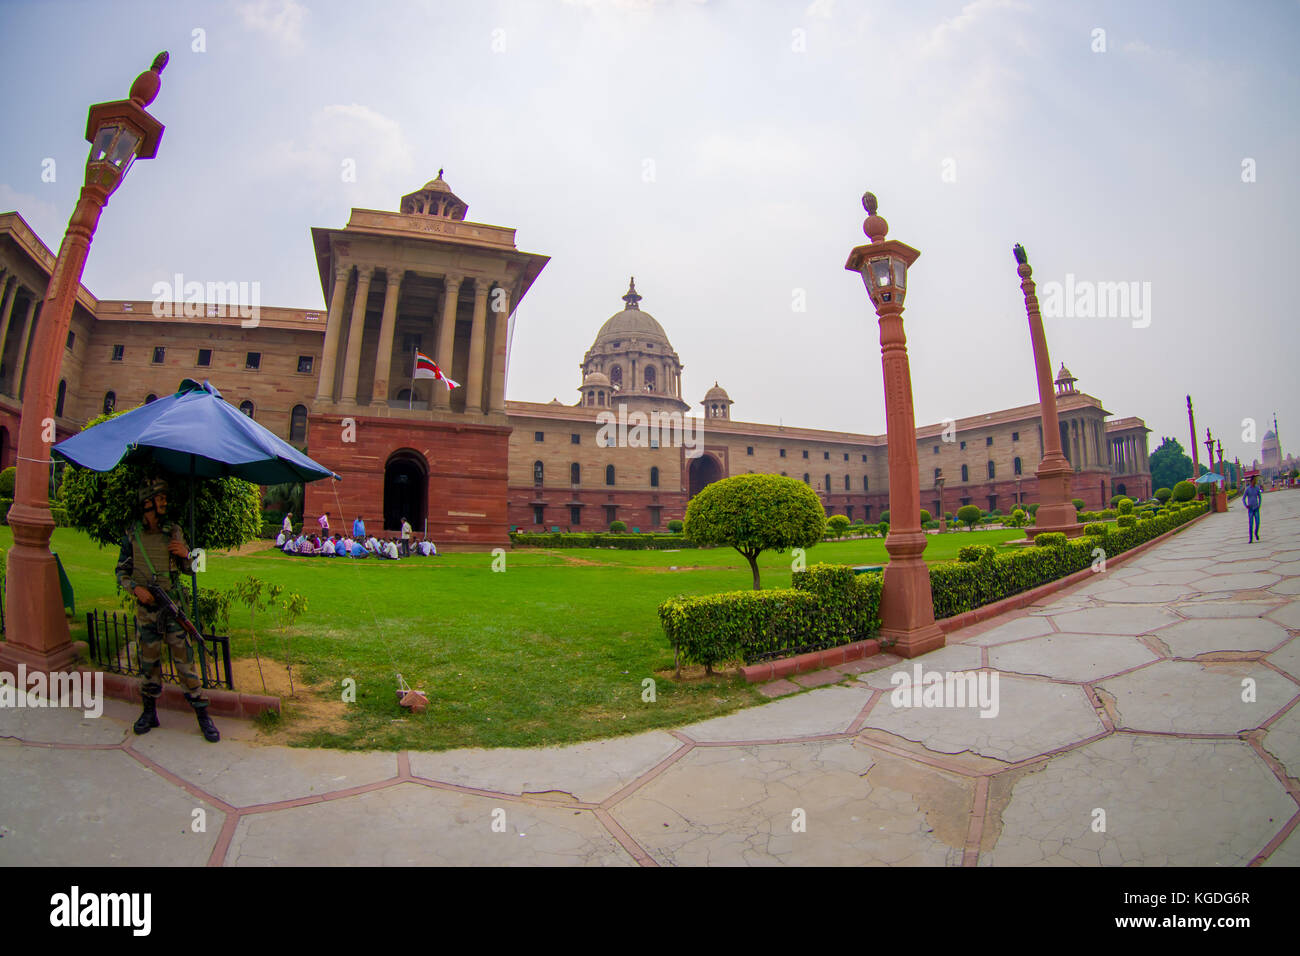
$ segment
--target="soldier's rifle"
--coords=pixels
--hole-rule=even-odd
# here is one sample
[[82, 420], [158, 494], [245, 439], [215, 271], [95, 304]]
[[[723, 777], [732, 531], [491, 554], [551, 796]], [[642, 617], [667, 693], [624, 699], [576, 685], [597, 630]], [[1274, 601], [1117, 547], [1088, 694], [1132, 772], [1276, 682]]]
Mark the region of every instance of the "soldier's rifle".
[[191, 638], [196, 642], [198, 648], [203, 682], [205, 686], [209, 683], [209, 679], [206, 658], [206, 648], [203, 635], [198, 628], [188, 616], [172, 598], [156, 581], [146, 585], [158, 606], [164, 611], [172, 616], [187, 634]]

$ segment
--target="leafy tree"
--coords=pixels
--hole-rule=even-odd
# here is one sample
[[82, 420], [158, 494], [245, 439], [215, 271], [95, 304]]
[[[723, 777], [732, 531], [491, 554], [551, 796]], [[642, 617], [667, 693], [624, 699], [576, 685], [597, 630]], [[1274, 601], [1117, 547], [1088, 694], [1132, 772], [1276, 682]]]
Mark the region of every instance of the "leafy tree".
[[981, 509], [977, 506], [973, 505], [965, 505], [958, 509], [956, 514], [957, 520], [967, 525], [968, 530], [972, 530], [976, 523], [979, 523], [983, 516]]
[[731, 546], [747, 559], [752, 570], [754, 591], [761, 589], [757, 555], [769, 550], [781, 552], [794, 547], [811, 547], [821, 540], [826, 526], [826, 516], [820, 500], [813, 490], [797, 479], [767, 474], [743, 474], [709, 484], [690, 501], [685, 518], [685, 533], [697, 544]]
[[1076, 509], [1076, 511], [1084, 510], [1086, 504], [1084, 500], [1085, 499], [1077, 498], [1072, 499], [1072, 503]]
[[620, 520], [616, 520], [611, 523], [609, 529], [611, 533], [621, 534], [627, 532], [627, 527], [626, 523]]
[[1186, 479], [1192, 471], [1192, 462], [1178, 441], [1170, 437], [1164, 437], [1160, 446], [1149, 454], [1149, 465], [1154, 486], [1158, 488], [1172, 488], [1178, 481]]
[[836, 538], [842, 537], [847, 531], [851, 522], [847, 516], [838, 514], [829, 516], [827, 520], [828, 531]]
[[924, 525], [932, 520], [932, 514], [926, 509], [921, 509], [920, 514], [920, 518], [922, 525]]
[[13, 499], [16, 479], [16, 466], [10, 466], [0, 471], [0, 497]]
[[880, 520], [882, 523], [889, 524], [890, 522], [890, 510], [883, 510], [880, 516]]
[[1162, 504], [1166, 503], [1172, 495], [1172, 490], [1168, 487], [1160, 487], [1154, 493], [1154, 497]]
[[669, 521], [667, 526], [670, 533], [680, 533], [684, 527], [682, 519], [673, 519]]
[[1176, 483], [1172, 490], [1172, 497], [1174, 502], [1187, 502], [1192, 500], [1196, 495], [1196, 487], [1191, 481], [1183, 480]]
[[1013, 528], [1021, 528], [1028, 522], [1028, 516], [1024, 510], [1020, 508], [1015, 508], [1010, 515], [1010, 523]]
[[[84, 531], [101, 546], [116, 546], [130, 524], [141, 519], [138, 489], [147, 478], [160, 475], [169, 481], [167, 513], [169, 519], [181, 524], [188, 540], [189, 533], [188, 510], [190, 491], [188, 478], [161, 473], [149, 466], [121, 464], [107, 472], [95, 472], [73, 466], [66, 468], [59, 489], [59, 498], [67, 512], [69, 524]], [[261, 528], [260, 496], [256, 485], [236, 478], [195, 479], [195, 508], [196, 540], [189, 542], [191, 547], [220, 550], [236, 548], [256, 538]], [[86, 424], [89, 428], [117, 415], [100, 415]]]

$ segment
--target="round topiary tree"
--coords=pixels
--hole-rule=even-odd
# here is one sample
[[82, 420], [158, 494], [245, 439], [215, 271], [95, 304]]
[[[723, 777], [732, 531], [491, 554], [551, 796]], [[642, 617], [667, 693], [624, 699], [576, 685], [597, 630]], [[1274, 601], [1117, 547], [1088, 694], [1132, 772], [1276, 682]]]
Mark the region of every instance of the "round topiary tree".
[[957, 520], [967, 525], [968, 530], [973, 529], [974, 525], [980, 522], [983, 516], [981, 509], [977, 506], [973, 505], [965, 505], [958, 509], [956, 514]]
[[621, 534], [627, 532], [627, 524], [620, 520], [616, 520], [610, 523], [609, 529], [610, 533]]
[[16, 466], [11, 466], [0, 471], [0, 498], [13, 498], [16, 478]]
[[1120, 499], [1117, 505], [1117, 510], [1119, 515], [1127, 515], [1132, 514], [1134, 507], [1134, 502], [1130, 499], [1125, 497]]
[[685, 519], [685, 533], [697, 544], [731, 546], [747, 559], [752, 570], [754, 590], [761, 590], [757, 556], [768, 549], [779, 552], [795, 547], [808, 548], [820, 541], [826, 527], [826, 516], [821, 501], [812, 489], [797, 479], [767, 474], [742, 474], [710, 483], [689, 502]]
[[882, 537], [887, 536], [889, 531], [889, 523], [886, 521], [882, 521], [874, 526], [878, 534]]
[[830, 533], [837, 538], [842, 537], [846, 532], [850, 524], [850, 520], [846, 515], [832, 515], [827, 518], [827, 526]]
[[682, 519], [671, 519], [667, 526], [670, 533], [681, 533], [684, 527]]
[[[59, 499], [67, 513], [69, 525], [84, 531], [101, 546], [117, 546], [130, 524], [141, 519], [137, 490], [148, 476], [161, 475], [169, 484], [167, 515], [170, 520], [180, 523], [188, 540], [189, 536], [189, 479], [166, 474], [142, 465], [121, 464], [107, 472], [95, 472], [72, 466], [66, 467], [59, 489]], [[232, 549], [256, 538], [261, 528], [260, 496], [257, 485], [235, 478], [195, 480], [195, 541], [189, 541], [190, 547], [214, 550]], [[100, 415], [86, 424], [90, 428], [116, 415]]]
[[890, 523], [890, 510], [883, 510], [880, 516], [880, 522], [886, 524]]
[[1024, 527], [1028, 520], [1028, 515], [1022, 508], [1015, 508], [1012, 512], [1010, 516], [1009, 522], [1013, 528], [1019, 528]]
[[1154, 493], [1154, 497], [1162, 504], [1166, 504], [1172, 495], [1172, 490], [1168, 488], [1159, 488]]
[[1085, 509], [1086, 504], [1084, 500], [1085, 499], [1077, 498], [1072, 499], [1072, 503], [1076, 509], [1076, 511], [1080, 511]]
[[1193, 500], [1196, 495], [1196, 488], [1192, 481], [1184, 480], [1176, 483], [1172, 491], [1172, 497], [1175, 502], [1187, 502]]
[[920, 514], [920, 518], [922, 525], [924, 525], [932, 520], [932, 514], [926, 509], [921, 509]]

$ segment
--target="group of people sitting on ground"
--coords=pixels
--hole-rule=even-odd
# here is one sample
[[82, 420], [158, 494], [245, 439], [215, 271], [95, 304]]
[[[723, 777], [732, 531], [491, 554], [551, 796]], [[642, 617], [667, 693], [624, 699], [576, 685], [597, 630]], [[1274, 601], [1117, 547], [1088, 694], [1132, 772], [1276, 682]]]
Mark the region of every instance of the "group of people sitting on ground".
[[328, 511], [319, 520], [323, 533], [307, 535], [304, 530], [294, 537], [291, 513], [285, 516], [283, 529], [276, 538], [276, 547], [286, 554], [360, 558], [372, 557], [395, 560], [415, 554], [423, 556], [438, 556], [435, 543], [426, 539], [414, 540], [409, 522], [403, 517], [401, 536], [382, 539], [367, 534], [361, 515], [354, 520], [352, 534], [347, 536], [328, 532]]

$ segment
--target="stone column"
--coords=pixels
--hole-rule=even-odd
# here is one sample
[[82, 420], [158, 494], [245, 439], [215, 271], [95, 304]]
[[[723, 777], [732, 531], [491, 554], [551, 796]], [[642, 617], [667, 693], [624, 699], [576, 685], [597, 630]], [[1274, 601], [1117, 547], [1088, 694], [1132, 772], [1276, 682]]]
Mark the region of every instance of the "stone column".
[[339, 399], [341, 403], [353, 404], [357, 402], [357, 388], [362, 341], [364, 330], [366, 308], [370, 284], [374, 271], [374, 266], [359, 266], [357, 284], [349, 331], [341, 393]]
[[391, 368], [391, 360], [397, 308], [403, 271], [399, 269], [388, 269], [386, 287], [377, 357], [375, 376], [372, 389], [371, 404], [386, 404], [389, 398], [389, 379]]
[[[447, 376], [452, 375], [457, 307], [460, 286], [463, 280], [462, 276], [448, 274], [444, 280], [445, 289], [443, 304], [443, 314], [435, 361]], [[441, 382], [434, 382], [434, 406], [441, 408], [448, 408], [450, 404], [450, 391]]]
[[0, 361], [3, 357], [3, 351], [10, 325], [13, 305], [19, 286], [17, 275], [5, 280], [5, 290], [3, 298], [3, 303], [0, 307]]
[[494, 350], [492, 358], [489, 410], [495, 413], [504, 413], [506, 384], [505, 376], [507, 355], [508, 319], [511, 307], [509, 292], [504, 284], [499, 284], [497, 291], [493, 298]]
[[351, 264], [340, 263], [335, 265], [333, 286], [328, 311], [326, 331], [316, 397], [317, 404], [334, 401], [334, 381], [337, 365], [337, 353], [343, 319], [341, 315], [352, 268]]
[[482, 413], [483, 404], [483, 371], [488, 294], [488, 281], [481, 277], [475, 279], [475, 293], [472, 328], [466, 386], [467, 392], [465, 411]]
[[18, 349], [12, 381], [11, 394], [16, 397], [21, 398], [23, 377], [26, 367], [26, 355], [39, 304], [34, 296], [28, 307], [18, 342]]

